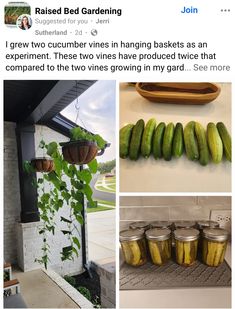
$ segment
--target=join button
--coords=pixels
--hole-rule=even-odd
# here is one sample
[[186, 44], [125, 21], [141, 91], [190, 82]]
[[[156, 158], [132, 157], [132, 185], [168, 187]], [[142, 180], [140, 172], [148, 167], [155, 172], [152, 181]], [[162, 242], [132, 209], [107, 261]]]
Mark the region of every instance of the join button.
[[182, 10], [181, 11], [182, 14], [198, 14], [199, 11], [198, 8], [194, 7], [193, 6], [189, 7], [184, 6]]

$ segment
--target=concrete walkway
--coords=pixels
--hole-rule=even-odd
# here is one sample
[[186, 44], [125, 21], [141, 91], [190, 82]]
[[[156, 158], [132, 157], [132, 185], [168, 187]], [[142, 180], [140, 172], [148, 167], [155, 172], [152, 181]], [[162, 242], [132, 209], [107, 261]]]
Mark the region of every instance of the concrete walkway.
[[45, 272], [40, 269], [32, 271], [27, 272], [23, 272], [17, 269], [13, 271], [13, 276], [19, 280], [20, 284], [21, 294], [28, 308], [80, 308], [56, 283], [47, 276]]
[[109, 211], [104, 211], [92, 213], [87, 213], [88, 229], [88, 248], [89, 260], [97, 261], [102, 259], [111, 258], [115, 258], [115, 216], [116, 210], [107, 210]]

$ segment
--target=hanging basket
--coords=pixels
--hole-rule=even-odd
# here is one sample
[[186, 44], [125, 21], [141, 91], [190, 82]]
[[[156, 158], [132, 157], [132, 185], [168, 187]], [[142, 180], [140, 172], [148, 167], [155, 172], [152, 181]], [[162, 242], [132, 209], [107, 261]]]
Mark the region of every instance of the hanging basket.
[[34, 167], [37, 172], [50, 172], [54, 170], [55, 168], [53, 159], [44, 157], [40, 158], [36, 158], [31, 160], [31, 163], [33, 167]]
[[63, 156], [66, 161], [71, 164], [77, 164], [79, 165], [86, 164], [93, 160], [96, 156], [98, 152], [98, 148], [96, 142], [84, 140], [80, 140], [76, 141], [73, 141], [65, 143], [61, 143]]

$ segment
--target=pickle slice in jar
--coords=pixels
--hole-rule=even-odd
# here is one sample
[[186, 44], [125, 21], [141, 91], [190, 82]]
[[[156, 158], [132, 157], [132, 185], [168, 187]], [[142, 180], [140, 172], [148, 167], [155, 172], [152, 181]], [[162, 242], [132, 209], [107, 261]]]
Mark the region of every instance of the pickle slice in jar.
[[181, 242], [177, 240], [176, 241], [176, 253], [177, 261], [179, 264], [183, 264], [184, 252], [184, 246], [183, 242]]
[[218, 266], [221, 262], [220, 263], [221, 257], [223, 254], [225, 247], [224, 243], [217, 243], [216, 246], [217, 247], [214, 259], [214, 263], [213, 264], [214, 266]]
[[131, 251], [133, 256], [132, 259], [131, 264], [134, 266], [138, 265], [140, 263], [141, 257], [141, 252], [139, 247], [137, 241], [133, 241], [129, 242], [129, 247]]
[[190, 265], [191, 263], [191, 249], [190, 242], [184, 242], [183, 246], [184, 252], [184, 264]]
[[133, 255], [132, 252], [129, 247], [128, 242], [122, 242], [121, 246], [122, 246], [124, 258], [126, 262], [126, 263], [131, 264], [132, 264]]
[[161, 265], [162, 263], [161, 255], [158, 247], [157, 243], [150, 240], [149, 243], [149, 247], [151, 256], [154, 264], [158, 264]]
[[220, 258], [220, 262], [221, 264], [224, 260], [226, 250], [227, 244], [228, 243], [224, 243], [224, 249], [222, 254]]
[[216, 244], [212, 242], [208, 242], [208, 252], [206, 262], [206, 264], [210, 265], [208, 266], [213, 266], [214, 264], [214, 260], [216, 252]]

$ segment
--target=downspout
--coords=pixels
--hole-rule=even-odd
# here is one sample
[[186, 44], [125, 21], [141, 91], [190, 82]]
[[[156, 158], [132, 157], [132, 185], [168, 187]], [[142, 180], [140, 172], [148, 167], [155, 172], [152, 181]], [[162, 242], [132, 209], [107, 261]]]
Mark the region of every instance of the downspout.
[[[86, 227], [87, 223], [85, 207], [85, 202], [84, 195], [83, 193], [82, 207], [83, 205], [81, 213], [83, 218], [84, 218], [84, 222], [82, 226], [81, 227], [81, 233], [82, 251], [82, 261], [83, 267], [87, 272], [90, 278], [92, 278], [92, 273], [91, 273], [89, 265], [87, 260], [86, 243]], [[81, 172], [83, 169], [83, 165], [81, 165], [79, 169], [80, 169]]]

